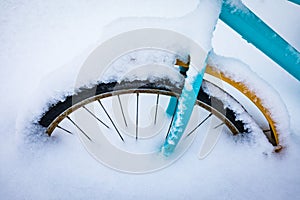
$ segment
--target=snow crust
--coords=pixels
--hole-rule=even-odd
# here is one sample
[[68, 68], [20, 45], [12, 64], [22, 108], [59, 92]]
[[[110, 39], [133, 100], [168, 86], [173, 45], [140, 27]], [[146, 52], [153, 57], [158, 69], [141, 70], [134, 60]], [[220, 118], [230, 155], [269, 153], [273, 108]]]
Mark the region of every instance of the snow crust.
[[[62, 99], [69, 93], [73, 93], [74, 78], [86, 57], [103, 39], [99, 39], [105, 25], [124, 16], [152, 17], [178, 19], [194, 10], [199, 2], [192, 0], [182, 1], [172, 0], [132, 1], [127, 0], [117, 1], [46, 1], [35, 0], [31, 1], [0, 1], [0, 91], [2, 95], [0, 109], [1, 117], [0, 136], [0, 197], [4, 199], [141, 199], [245, 199], [296, 199], [299, 195], [299, 168], [300, 160], [299, 147], [300, 143], [299, 134], [299, 84], [286, 75], [282, 85], [271, 81], [279, 78], [269, 73], [265, 78], [283, 94], [294, 123], [287, 150], [279, 155], [269, 154], [256, 146], [239, 140], [235, 142], [226, 134], [222, 134], [217, 145], [209, 156], [203, 160], [197, 160], [197, 152], [205, 135], [201, 133], [190, 149], [180, 160], [164, 170], [139, 176], [121, 173], [112, 170], [99, 164], [87, 153], [77, 138], [60, 132], [51, 138], [44, 136], [40, 130], [22, 129], [27, 122], [38, 117], [50, 100], [56, 101]], [[250, 58], [271, 66], [270, 62], [256, 54]], [[25, 142], [22, 136], [26, 131], [38, 133]], [[257, 1], [257, 10], [268, 2]], [[274, 67], [274, 74], [282, 74], [280, 70]], [[209, 49], [211, 44], [204, 41], [203, 45]], [[225, 48], [222, 42], [213, 47]], [[298, 35], [296, 30], [294, 40], [299, 41]], [[279, 9], [282, 14], [291, 11]], [[205, 132], [207, 126], [203, 126], [200, 132]], [[235, 50], [236, 55], [242, 54], [240, 50]], [[292, 25], [284, 30], [293, 30]], [[241, 41], [239, 37], [237, 42], [231, 44], [236, 45]], [[244, 56], [250, 56], [247, 51]], [[277, 108], [272, 108], [276, 114]], [[275, 5], [275, 1], [268, 1]]]
[[193, 11], [185, 15], [178, 17], [172, 18], [150, 17], [130, 17], [117, 19], [107, 26], [104, 27], [103, 37], [110, 37], [113, 35], [131, 30], [143, 28], [159, 28], [163, 29], [172, 30], [187, 36], [187, 37], [192, 38], [196, 42], [206, 51], [210, 51], [212, 47], [211, 42], [212, 34], [220, 12], [221, 5], [221, 1], [218, 0], [214, 1], [205, 0], [201, 0]]
[[217, 69], [225, 74], [230, 77], [233, 81], [244, 83], [248, 89], [261, 98], [262, 104], [270, 113], [275, 123], [275, 125], [278, 130], [279, 135], [279, 139], [284, 145], [286, 136], [290, 133], [290, 128], [289, 126], [290, 118], [286, 107], [277, 91], [275, 90], [267, 83], [254, 72], [244, 63], [236, 59], [230, 58], [226, 58], [212, 53], [209, 58], [208, 63], [213, 66], [217, 67]]
[[233, 140], [240, 142], [244, 142], [252, 145], [256, 148], [261, 149], [261, 151], [265, 153], [269, 153], [273, 151], [273, 146], [268, 142], [266, 137], [261, 129], [254, 120], [248, 113], [242, 105], [236, 101], [233, 97], [228, 94], [224, 93], [221, 89], [208, 82], [206, 82], [203, 86], [205, 92], [211, 96], [220, 99], [224, 105], [225, 108], [229, 108], [235, 112], [236, 118], [237, 120], [241, 120], [245, 125], [245, 128], [248, 129], [249, 133], [245, 134], [241, 134], [235, 137], [233, 137]]

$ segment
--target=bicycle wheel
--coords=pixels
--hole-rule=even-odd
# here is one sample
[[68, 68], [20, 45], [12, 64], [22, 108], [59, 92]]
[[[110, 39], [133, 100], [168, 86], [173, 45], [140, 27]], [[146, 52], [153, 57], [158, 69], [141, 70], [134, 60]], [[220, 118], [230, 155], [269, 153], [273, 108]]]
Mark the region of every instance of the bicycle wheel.
[[[115, 81], [106, 83], [101, 83], [90, 88], [81, 88], [78, 93], [67, 97], [65, 100], [53, 104], [38, 122], [49, 136], [59, 129], [72, 134], [77, 131], [88, 150], [103, 147], [95, 157], [101, 161], [106, 159], [105, 164], [113, 162], [106, 156], [112, 153], [103, 148], [108, 145], [102, 143], [101, 140], [107, 140], [115, 146], [125, 151], [137, 153], [144, 153], [145, 147], [144, 143], [148, 139], [155, 141], [146, 145], [147, 152], [159, 150], [158, 144], [162, 144], [170, 129], [175, 112], [173, 112], [173, 116], [167, 116], [165, 109], [171, 97], [178, 99], [185, 81], [175, 82], [167, 78], [157, 77], [152, 79], [141, 80], [137, 79], [132, 80], [124, 80], [120, 82]], [[194, 110], [200, 110], [201, 114], [192, 116], [183, 138], [187, 138], [191, 136], [191, 142], [200, 126], [206, 126], [212, 132], [220, 131], [219, 128], [227, 127], [227, 132], [231, 132], [234, 135], [239, 135], [245, 136], [252, 131], [253, 122], [239, 116], [246, 114], [250, 120], [251, 117], [239, 102], [230, 95], [220, 88], [207, 80], [204, 80], [195, 104]], [[118, 166], [119, 161], [113, 161], [114, 163], [108, 165], [112, 168], [128, 172], [142, 172], [145, 168], [122, 167]], [[138, 146], [137, 142], [133, 141], [141, 141], [141, 145], [136, 150], [129, 145]], [[144, 126], [142, 122], [145, 118], [149, 119], [147, 123], [152, 125]], [[81, 122], [77, 122], [76, 115], [82, 118]], [[215, 96], [213, 92], [222, 93], [223, 95]], [[91, 129], [92, 126], [100, 126], [100, 129]], [[153, 166], [149, 171], [159, 168], [159, 166]], [[131, 103], [126, 98], [134, 99]], [[128, 163], [136, 163], [136, 161], [129, 161]], [[147, 118], [149, 114], [153, 117]], [[120, 152], [114, 154], [119, 156]], [[139, 161], [140, 164], [146, 161]], [[94, 120], [93, 124], [89, 123]], [[233, 107], [233, 104], [238, 105]], [[210, 120], [214, 122], [207, 122]]]
[[[80, 89], [80, 92], [72, 96], [68, 96], [65, 100], [52, 105], [47, 112], [43, 115], [38, 123], [46, 129], [46, 133], [50, 136], [56, 128], [63, 128], [58, 125], [65, 119], [70, 119], [70, 114], [74, 112], [78, 109], [83, 108], [92, 115], [95, 115], [87, 109], [85, 105], [96, 101], [101, 102], [101, 100], [112, 96], [117, 96], [120, 101], [120, 95], [133, 93], [134, 94], [155, 94], [158, 102], [159, 98], [159, 95], [163, 95], [178, 98], [180, 94], [183, 84], [179, 86], [174, 84], [169, 80], [165, 79], [161, 79], [154, 82], [149, 80], [144, 80], [124, 81], [120, 83], [116, 82], [105, 83], [101, 83], [94, 87], [83, 89], [85, 88]], [[212, 97], [204, 90], [203, 91], [203, 85], [199, 92], [196, 106], [200, 106], [205, 109], [218, 118], [223, 121], [233, 134], [244, 133], [248, 131], [243, 121], [237, 119], [235, 111], [225, 105], [220, 98]], [[204, 80], [204, 86], [210, 82]], [[210, 83], [214, 87], [218, 87], [211, 83]], [[109, 125], [103, 125], [107, 127]]]

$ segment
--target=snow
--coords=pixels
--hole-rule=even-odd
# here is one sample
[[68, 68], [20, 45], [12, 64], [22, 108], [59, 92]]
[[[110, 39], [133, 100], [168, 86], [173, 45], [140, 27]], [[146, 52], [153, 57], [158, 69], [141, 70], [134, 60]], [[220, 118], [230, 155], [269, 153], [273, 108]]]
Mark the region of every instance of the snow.
[[[221, 89], [208, 82], [206, 82], [203, 86], [205, 92], [209, 94], [213, 97], [217, 97], [217, 98], [222, 100], [224, 107], [229, 108], [235, 112], [237, 119], [242, 121], [245, 125], [245, 128], [248, 128], [249, 133], [245, 138], [245, 135], [240, 135], [240, 137], [237, 137], [233, 140], [243, 140], [243, 138], [257, 148], [261, 148], [261, 151], [268, 154], [269, 153], [273, 151], [273, 146], [269, 143], [268, 143], [267, 139], [264, 135], [264, 134], [260, 128], [251, 116], [240, 103], [237, 102], [233, 97], [229, 95], [224, 93]], [[285, 117], [283, 121], [286, 121]]]
[[[0, 1], [0, 64], [1, 120], [0, 133], [2, 137], [0, 141], [0, 196], [4, 199], [133, 199], [141, 198], [146, 199], [160, 198], [165, 199], [245, 199], [298, 199], [300, 182], [299, 168], [300, 160], [299, 152], [300, 138], [299, 113], [300, 83], [250, 45], [243, 41], [222, 23], [218, 23], [212, 44], [217, 54], [240, 58], [278, 92], [286, 106], [290, 116], [290, 134], [287, 142], [288, 148], [280, 154], [270, 154], [253, 144], [237, 140], [225, 133], [221, 135], [213, 151], [203, 160], [197, 160], [197, 153], [205, 135], [199, 134], [190, 149], [177, 162], [162, 170], [150, 174], [136, 175], [117, 172], [100, 164], [88, 154], [77, 137], [61, 132], [50, 138], [46, 136], [31, 136], [31, 140], [26, 140], [20, 131], [26, 121], [37, 117], [50, 99], [58, 100], [64, 98], [63, 91], [73, 92], [70, 86], [74, 85], [74, 78], [85, 58], [100, 42], [99, 38], [111, 33], [104, 33], [103, 28], [109, 23], [123, 17], [155, 17], [154, 21], [158, 21], [162, 18], [178, 19], [194, 10], [198, 4], [196, 0], [180, 1], [169, 0], [165, 1], [154, 0], [150, 2], [136, 1], [40, 1], [20, 2], [22, 1]], [[244, 1], [262, 16], [299, 50], [299, 7], [286, 1], [272, 0], [258, 1]], [[266, 144], [263, 138], [256, 137], [260, 145]], [[203, 46], [209, 49], [211, 44], [203, 41]], [[205, 125], [201, 131], [204, 132], [209, 125]], [[205, 22], [205, 11], [202, 15]], [[274, 110], [281, 109], [274, 106]]]
[[281, 98], [277, 91], [275, 90], [267, 83], [255, 73], [244, 63], [236, 59], [232, 58], [228, 58], [222, 57], [212, 53], [209, 58], [209, 65], [216, 66], [219, 71], [229, 76], [233, 80], [237, 82], [241, 82], [245, 84], [249, 90], [253, 92], [260, 98], [261, 98], [262, 104], [270, 113], [270, 115], [274, 121], [275, 126], [278, 130], [279, 138], [280, 143], [285, 146], [285, 140], [286, 136], [290, 133], [289, 120], [290, 122], [289, 115], [287, 109], [283, 103]]
[[[153, 66], [155, 65], [159, 65], [169, 72], [164, 74], [171, 80], [176, 80], [177, 83], [182, 78], [175, 72], [177, 71], [174, 67], [174, 62], [178, 56], [170, 52], [158, 49], [152, 49], [150, 48], [146, 49], [140, 49], [133, 51], [127, 53], [121, 56], [110, 64], [109, 68], [102, 74], [101, 82], [108, 82], [114, 80], [122, 80], [126, 79], [130, 80], [135, 79], [138, 74], [140, 80], [146, 80], [150, 78], [149, 76], [157, 77], [161, 77], [161, 70], [163, 70], [158, 67]], [[152, 65], [151, 67], [147, 66], [148, 65]], [[182, 56], [180, 59], [184, 59]]]
[[236, 8], [237, 9], [242, 10], [244, 12], [248, 12], [248, 11], [245, 7], [241, 0], [225, 0], [226, 3], [232, 7]]
[[[105, 31], [103, 33], [104, 38], [117, 34], [131, 30], [145, 28], [159, 28], [163, 29], [172, 30], [182, 34], [190, 38], [193, 38], [193, 41], [200, 45], [206, 52], [210, 51], [211, 47], [211, 39], [214, 28], [220, 12], [220, 1], [215, 1], [203, 0], [198, 3], [196, 8], [191, 12], [186, 14], [179, 17], [174, 17], [170, 18], [160, 17], [128, 17], [121, 18], [114, 21], [109, 25], [104, 27]], [[197, 28], [194, 26], [197, 25]]]

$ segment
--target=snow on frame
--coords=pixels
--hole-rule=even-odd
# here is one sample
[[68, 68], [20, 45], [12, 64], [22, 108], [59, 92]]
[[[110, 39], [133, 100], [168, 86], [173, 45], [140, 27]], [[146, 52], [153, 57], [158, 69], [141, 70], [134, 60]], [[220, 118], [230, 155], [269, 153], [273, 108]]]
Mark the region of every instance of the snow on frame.
[[286, 137], [290, 132], [290, 128], [289, 124], [290, 118], [287, 109], [280, 96], [275, 90], [254, 72], [244, 63], [236, 59], [219, 56], [213, 53], [211, 53], [207, 63], [214, 66], [221, 72], [225, 74], [230, 77], [233, 81], [244, 83], [248, 88], [251, 91], [259, 97], [264, 107], [269, 111], [271, 116], [275, 123], [276, 128], [278, 129], [279, 138], [280, 144], [282, 141], [284, 146], [286, 141]]

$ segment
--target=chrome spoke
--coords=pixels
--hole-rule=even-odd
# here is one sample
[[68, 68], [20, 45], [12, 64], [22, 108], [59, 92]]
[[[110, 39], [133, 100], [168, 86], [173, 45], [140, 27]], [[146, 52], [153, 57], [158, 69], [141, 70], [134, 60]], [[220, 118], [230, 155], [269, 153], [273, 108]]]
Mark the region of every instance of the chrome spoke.
[[139, 93], [137, 93], [137, 97], [136, 112], [136, 141], [138, 138], [138, 125], [139, 119], [138, 121], [139, 114], [138, 116], [139, 112], [139, 109], [138, 111], [139, 105]]
[[93, 113], [87, 108], [85, 106], [81, 106], [90, 114], [97, 120], [101, 123], [106, 127], [109, 129], [110, 127], [107, 125], [101, 120]]
[[79, 131], [80, 129], [80, 133], [81, 132], [91, 141], [92, 141], [90, 137], [75, 123], [69, 116], [66, 116], [66, 117]]
[[124, 142], [124, 140], [121, 134], [117, 128], [115, 124], [112, 119], [108, 113], [99, 99], [98, 100], [98, 101], [100, 105], [104, 111], [111, 122], [119, 136], [122, 141]]
[[157, 94], [156, 103], [155, 113], [154, 122], [154, 126], [156, 124], [157, 118], [158, 107], [159, 99], [159, 94]]
[[123, 108], [120, 97], [121, 96], [117, 95], [119, 103], [123, 118], [124, 122], [126, 127], [128, 127], [125, 116]]
[[58, 128], [68, 133], [68, 134], [72, 134], [72, 135], [74, 134], [70, 131], [58, 125], [57, 126]]
[[188, 133], [186, 137], [190, 136], [190, 135], [196, 131], [202, 124], [212, 116], [212, 113], [210, 113], [207, 117], [198, 124], [192, 131]]
[[225, 124], [223, 121], [222, 123], [214, 127], [214, 129], [215, 129]]

